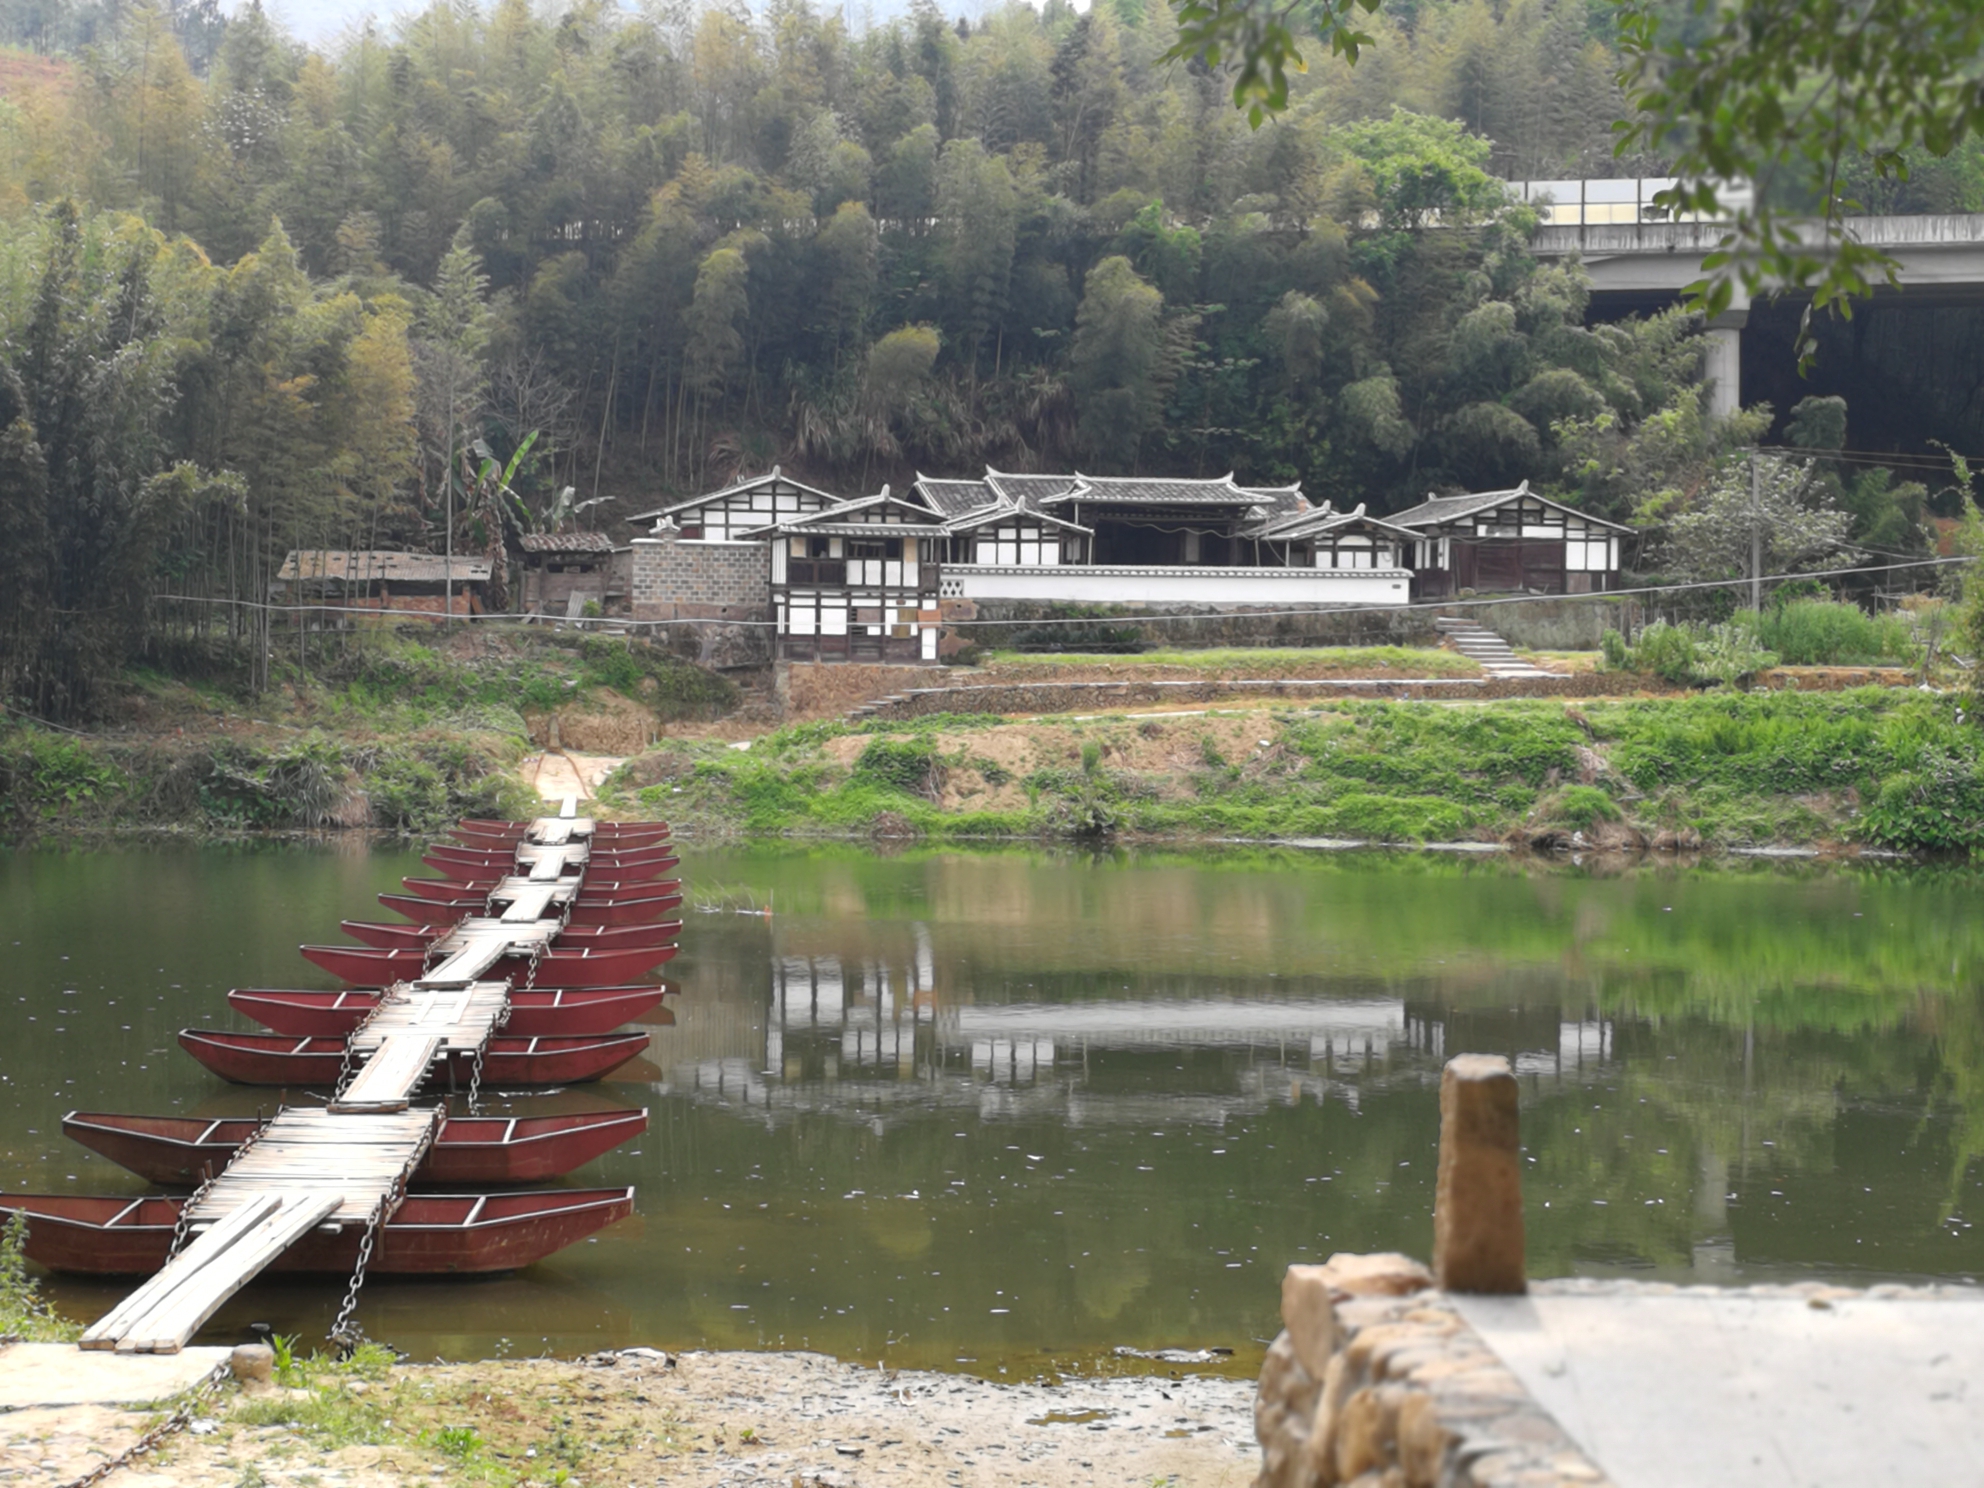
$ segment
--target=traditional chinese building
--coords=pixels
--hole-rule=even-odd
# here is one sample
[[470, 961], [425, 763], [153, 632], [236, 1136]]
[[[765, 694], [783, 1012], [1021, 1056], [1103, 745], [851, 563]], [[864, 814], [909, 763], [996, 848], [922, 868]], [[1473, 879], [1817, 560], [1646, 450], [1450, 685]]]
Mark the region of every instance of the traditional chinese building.
[[1514, 489], [1427, 499], [1417, 507], [1387, 517], [1385, 522], [1412, 534], [1409, 558], [1415, 599], [1441, 599], [1463, 591], [1575, 594], [1599, 592], [1619, 588], [1623, 543], [1634, 531], [1532, 493], [1526, 481]]
[[632, 519], [652, 529], [633, 544], [635, 618], [743, 618], [748, 592], [762, 593], [760, 616], [772, 623], [776, 654], [793, 659], [936, 660], [945, 602], [1002, 601], [1316, 609], [1404, 604], [1411, 589], [1406, 554], [1415, 534], [1364, 512], [1311, 507], [1297, 487], [1240, 487], [1234, 480], [1013, 474], [988, 469], [982, 479], [919, 478], [908, 491], [843, 500], [773, 472]]

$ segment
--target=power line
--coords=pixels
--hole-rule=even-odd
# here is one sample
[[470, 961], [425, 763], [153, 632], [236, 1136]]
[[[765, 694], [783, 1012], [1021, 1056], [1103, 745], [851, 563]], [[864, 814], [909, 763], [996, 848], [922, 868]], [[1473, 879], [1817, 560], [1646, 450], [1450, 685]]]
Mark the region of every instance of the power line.
[[[1598, 601], [1748, 587], [1752, 578], [1744, 576], [1598, 591], [1585, 594], [1524, 594], [1411, 601], [1402, 604], [1312, 605], [1297, 609], [1239, 609], [1184, 613], [990, 620], [962, 619], [941, 621], [941, 628], [953, 629], [1051, 624], [1063, 626], [1140, 624], [1230, 619], [1269, 619], [1316, 615], [1390, 615], [1438, 610], [1485, 608], [1538, 601]], [[406, 616], [438, 623], [442, 617], [432, 610], [361, 607], [327, 604], [286, 604], [203, 596], [159, 595], [157, 600], [297, 614], [320, 613], [360, 616]], [[1963, 566], [1979, 561], [1972, 556], [1917, 558], [1893, 563], [1777, 573], [1762, 576], [1759, 582], [1772, 583]], [[693, 617], [647, 620], [624, 618], [590, 621], [557, 620], [549, 623], [617, 631], [712, 625], [771, 628], [777, 621]], [[525, 617], [506, 612], [454, 616], [455, 620], [521, 622]]]

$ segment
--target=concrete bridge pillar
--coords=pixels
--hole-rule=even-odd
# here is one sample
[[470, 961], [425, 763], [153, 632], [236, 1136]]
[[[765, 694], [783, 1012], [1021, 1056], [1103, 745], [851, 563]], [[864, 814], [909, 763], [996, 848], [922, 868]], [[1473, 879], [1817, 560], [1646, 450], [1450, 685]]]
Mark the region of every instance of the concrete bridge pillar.
[[1708, 345], [1705, 361], [1705, 374], [1709, 391], [1708, 411], [1711, 421], [1719, 421], [1737, 412], [1740, 406], [1741, 334], [1747, 323], [1750, 305], [1750, 296], [1738, 285], [1730, 308], [1711, 323], [1706, 332]]

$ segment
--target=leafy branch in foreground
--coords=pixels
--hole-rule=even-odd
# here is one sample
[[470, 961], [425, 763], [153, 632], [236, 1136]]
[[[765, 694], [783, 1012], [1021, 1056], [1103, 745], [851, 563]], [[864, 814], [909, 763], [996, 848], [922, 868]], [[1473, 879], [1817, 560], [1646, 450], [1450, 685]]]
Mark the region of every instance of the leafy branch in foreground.
[[1199, 61], [1212, 68], [1228, 62], [1234, 64], [1233, 104], [1247, 113], [1249, 123], [1256, 128], [1288, 106], [1289, 74], [1308, 70], [1298, 45], [1298, 31], [1312, 32], [1328, 43], [1331, 52], [1354, 64], [1374, 37], [1357, 28], [1360, 15], [1376, 14], [1382, 0], [1288, 0], [1274, 4], [1257, 4], [1242, 0], [1173, 0], [1178, 19], [1178, 39], [1163, 60]]

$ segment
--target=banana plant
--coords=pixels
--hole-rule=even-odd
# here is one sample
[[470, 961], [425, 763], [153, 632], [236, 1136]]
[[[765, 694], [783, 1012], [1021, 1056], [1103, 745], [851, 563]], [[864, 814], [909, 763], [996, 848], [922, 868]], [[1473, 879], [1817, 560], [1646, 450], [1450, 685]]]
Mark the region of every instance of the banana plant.
[[576, 502], [574, 486], [564, 486], [540, 515], [513, 489], [513, 483], [542, 431], [532, 430], [519, 444], [506, 463], [499, 463], [487, 443], [479, 438], [471, 448], [481, 461], [474, 482], [479, 501], [508, 520], [522, 534], [555, 532], [582, 512], [607, 500], [604, 496]]

